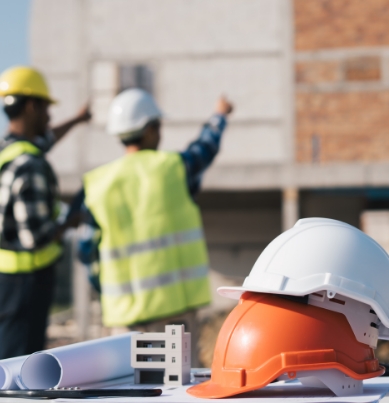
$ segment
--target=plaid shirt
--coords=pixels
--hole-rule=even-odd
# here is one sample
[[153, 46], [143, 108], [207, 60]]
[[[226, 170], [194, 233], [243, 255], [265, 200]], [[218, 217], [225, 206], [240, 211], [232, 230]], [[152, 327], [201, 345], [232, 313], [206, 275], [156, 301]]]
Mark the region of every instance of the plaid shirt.
[[[219, 150], [221, 138], [227, 123], [224, 115], [214, 115], [202, 128], [199, 138], [189, 144], [186, 150], [180, 153], [186, 169], [188, 189], [192, 197], [199, 192], [203, 173], [211, 164]], [[99, 270], [98, 263], [99, 259], [98, 246], [100, 239], [100, 230], [98, 225], [89, 211], [84, 204], [83, 208], [85, 211], [84, 222], [80, 229], [79, 254], [79, 259], [86, 267], [88, 271], [90, 280], [94, 287], [99, 290], [98, 275]], [[83, 197], [83, 189], [77, 198], [80, 201]]]
[[[51, 167], [44, 157], [44, 153], [49, 150], [55, 141], [54, 135], [49, 131], [45, 137], [38, 138], [33, 144], [42, 150], [42, 155], [23, 154], [3, 166], [0, 177], [0, 248], [9, 250], [24, 251], [33, 250], [43, 247], [52, 241], [53, 236], [57, 228], [54, 218], [55, 204], [58, 199], [57, 180]], [[17, 141], [29, 141], [24, 138], [11, 133], [0, 141], [0, 152], [9, 145]]]

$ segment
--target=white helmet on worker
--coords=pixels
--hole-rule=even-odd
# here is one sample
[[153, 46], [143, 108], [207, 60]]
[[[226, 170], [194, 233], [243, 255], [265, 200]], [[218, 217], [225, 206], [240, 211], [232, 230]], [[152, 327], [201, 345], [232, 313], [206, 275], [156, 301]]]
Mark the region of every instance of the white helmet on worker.
[[111, 103], [108, 117], [107, 130], [108, 134], [111, 135], [118, 136], [123, 139], [135, 138], [139, 136], [141, 131], [148, 122], [161, 118], [162, 114], [153, 97], [147, 92], [141, 89], [134, 88], [132, 89], [127, 89], [116, 96]]
[[327, 293], [328, 298], [334, 298], [336, 294], [350, 298], [370, 306], [377, 315], [384, 326], [380, 327], [379, 337], [389, 339], [389, 313], [389, 256], [381, 246], [366, 234], [351, 225], [335, 220], [320, 218], [300, 219], [293, 228], [283, 233], [271, 242], [259, 257], [248, 276], [241, 287], [219, 287], [218, 294], [237, 300], [246, 291], [303, 296], [323, 291]]

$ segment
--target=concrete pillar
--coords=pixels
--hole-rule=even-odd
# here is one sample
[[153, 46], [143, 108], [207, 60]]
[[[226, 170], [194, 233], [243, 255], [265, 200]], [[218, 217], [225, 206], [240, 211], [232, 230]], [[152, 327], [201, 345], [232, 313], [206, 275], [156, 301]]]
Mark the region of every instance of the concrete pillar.
[[293, 226], [299, 218], [299, 192], [297, 188], [284, 188], [282, 194], [282, 231], [285, 231], [293, 227]]
[[79, 261], [76, 255], [78, 238], [76, 229], [72, 233], [73, 256], [72, 260], [73, 264], [73, 282], [72, 291], [74, 316], [77, 327], [78, 337], [79, 341], [83, 341], [88, 339], [88, 335], [90, 312], [89, 308], [91, 301], [91, 288], [87, 276], [86, 270]]

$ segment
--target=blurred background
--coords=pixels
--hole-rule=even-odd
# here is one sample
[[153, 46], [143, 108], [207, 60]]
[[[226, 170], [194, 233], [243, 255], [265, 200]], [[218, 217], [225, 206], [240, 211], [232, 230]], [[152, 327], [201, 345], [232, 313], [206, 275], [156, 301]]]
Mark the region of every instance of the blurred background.
[[[122, 147], [104, 133], [109, 102], [119, 91], [132, 87], [141, 87], [153, 93], [165, 113], [162, 149], [181, 150], [196, 136], [203, 122], [210, 116], [215, 100], [223, 93], [234, 102], [236, 108], [222, 143], [222, 152], [204, 178], [203, 191], [197, 200], [202, 210], [211, 263], [213, 291], [218, 285], [241, 284], [258, 256], [270, 241], [301, 218], [312, 216], [328, 217], [344, 221], [362, 229], [389, 251], [389, 0], [75, 0], [14, 0], [0, 3], [0, 55], [0, 69], [27, 62], [45, 73], [58, 104], [52, 108], [52, 121], [57, 123], [71, 116], [86, 100], [90, 100], [93, 112], [93, 123], [75, 130], [48, 156], [59, 176], [63, 200], [69, 200], [80, 189], [82, 173], [121, 156]], [[103, 335], [104, 331], [99, 323], [99, 302], [89, 289], [85, 274], [74, 259], [75, 233], [69, 233], [66, 258], [58, 275], [57, 304], [49, 331], [51, 343], [56, 345]], [[227, 312], [236, 304], [215, 294], [213, 304], [202, 312], [202, 360], [205, 366], [210, 366], [214, 340]], [[382, 359], [386, 359], [387, 343], [379, 349]], [[5, 120], [0, 117], [0, 127], [5, 131]]]

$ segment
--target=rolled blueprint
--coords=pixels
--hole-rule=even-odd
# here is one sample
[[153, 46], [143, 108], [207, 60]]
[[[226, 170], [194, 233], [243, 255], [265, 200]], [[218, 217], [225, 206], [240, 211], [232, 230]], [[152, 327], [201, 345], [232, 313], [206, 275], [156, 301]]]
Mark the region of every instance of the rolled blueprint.
[[22, 356], [20, 357], [10, 358], [8, 359], [0, 360], [0, 389], [20, 389], [17, 383], [21, 368], [23, 363], [28, 356]]
[[43, 389], [69, 387], [73, 387], [107, 381], [132, 375], [134, 371], [131, 365], [131, 336], [134, 332], [121, 335], [103, 338], [94, 340], [56, 348], [40, 352], [34, 353], [25, 360], [21, 368], [20, 377], [22, 384], [28, 389]]

